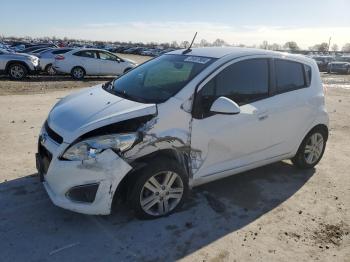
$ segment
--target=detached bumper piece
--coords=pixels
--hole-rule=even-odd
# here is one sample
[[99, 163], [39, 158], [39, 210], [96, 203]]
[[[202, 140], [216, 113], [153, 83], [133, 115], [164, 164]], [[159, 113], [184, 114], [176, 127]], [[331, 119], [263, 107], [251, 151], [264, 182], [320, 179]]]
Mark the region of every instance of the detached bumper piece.
[[90, 184], [78, 186], [76, 186], [70, 189], [66, 194], [67, 197], [71, 200], [77, 202], [89, 203], [93, 203], [95, 199], [96, 195], [99, 185], [98, 183], [93, 183], [95, 184]]

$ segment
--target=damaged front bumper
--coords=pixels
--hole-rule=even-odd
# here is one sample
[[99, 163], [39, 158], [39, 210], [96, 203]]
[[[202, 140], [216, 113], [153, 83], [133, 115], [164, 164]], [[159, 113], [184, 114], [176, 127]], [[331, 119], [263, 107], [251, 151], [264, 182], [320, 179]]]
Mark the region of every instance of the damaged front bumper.
[[37, 169], [43, 181], [44, 186], [50, 198], [55, 205], [73, 211], [86, 214], [97, 215], [105, 215], [110, 214], [114, 194], [118, 185], [125, 175], [130, 171], [132, 167], [112, 150], [108, 149], [99, 154], [93, 159], [82, 161], [70, 161], [58, 159], [60, 155], [69, 145], [64, 143], [58, 144], [49, 138], [42, 129], [39, 141], [39, 152], [37, 158]]

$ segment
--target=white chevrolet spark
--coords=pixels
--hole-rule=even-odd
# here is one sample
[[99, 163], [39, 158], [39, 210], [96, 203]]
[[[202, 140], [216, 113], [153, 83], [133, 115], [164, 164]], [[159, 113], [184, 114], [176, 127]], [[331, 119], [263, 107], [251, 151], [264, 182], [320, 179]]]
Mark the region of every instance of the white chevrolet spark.
[[154, 218], [170, 214], [181, 206], [189, 188], [274, 162], [290, 158], [298, 168], [313, 168], [322, 158], [328, 136], [328, 116], [325, 106], [323, 89], [317, 65], [314, 61], [306, 57], [261, 50], [234, 48], [197, 48], [185, 50], [179, 50], [160, 56], [137, 67], [113, 81], [77, 92], [62, 99], [52, 109], [41, 131], [38, 145], [37, 166], [42, 181], [51, 199], [56, 205], [70, 210], [87, 214], [109, 214], [114, 200], [126, 200], [139, 218]]

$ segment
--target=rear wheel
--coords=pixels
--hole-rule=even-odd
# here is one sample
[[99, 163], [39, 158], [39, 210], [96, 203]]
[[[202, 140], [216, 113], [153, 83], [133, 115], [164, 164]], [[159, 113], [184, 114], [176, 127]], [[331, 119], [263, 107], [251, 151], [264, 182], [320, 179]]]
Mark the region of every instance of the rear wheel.
[[138, 171], [136, 182], [133, 184], [129, 198], [130, 203], [137, 217], [143, 219], [149, 219], [156, 218], [168, 215], [172, 213], [181, 206], [188, 191], [188, 183], [187, 176], [181, 167], [176, 163], [167, 159], [157, 159], [157, 161], [150, 163], [145, 167]]
[[26, 67], [21, 64], [17, 63], [14, 63], [10, 65], [8, 69], [8, 73], [11, 79], [17, 80], [21, 80], [22, 79], [26, 76], [28, 72]]
[[327, 139], [327, 136], [325, 130], [321, 128], [315, 128], [305, 137], [296, 154], [292, 161], [296, 166], [303, 169], [312, 168], [320, 161], [324, 153], [325, 148]]
[[71, 75], [74, 79], [78, 80], [82, 80], [85, 76], [85, 70], [81, 67], [74, 67], [71, 71]]
[[57, 72], [54, 68], [52, 64], [50, 64], [46, 66], [45, 71], [47, 74], [53, 76], [51, 75], [56, 75], [57, 73]]

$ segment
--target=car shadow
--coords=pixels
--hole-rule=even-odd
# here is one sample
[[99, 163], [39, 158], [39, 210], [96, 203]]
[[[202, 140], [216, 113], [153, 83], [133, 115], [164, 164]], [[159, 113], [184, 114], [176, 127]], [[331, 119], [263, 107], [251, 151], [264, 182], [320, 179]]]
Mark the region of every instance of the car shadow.
[[210, 183], [193, 189], [184, 206], [177, 212], [167, 217], [154, 220], [143, 221], [136, 219], [125, 205], [120, 205], [110, 216], [88, 216], [67, 211], [54, 206], [49, 199], [38, 178], [35, 174], [0, 184], [0, 230], [2, 238], [0, 245], [1, 261], [43, 261], [47, 260], [60, 261], [72, 260], [125, 261], [159, 261], [180, 259], [221, 238], [249, 224], [261, 216], [271, 211], [296, 193], [310, 178], [316, 170], [298, 170], [288, 162], [283, 161]]

